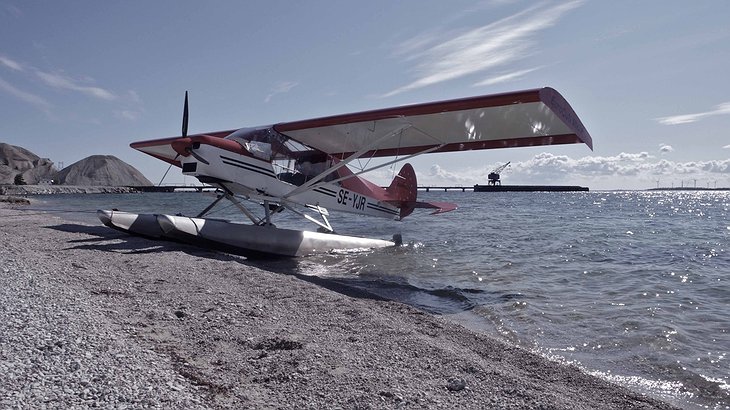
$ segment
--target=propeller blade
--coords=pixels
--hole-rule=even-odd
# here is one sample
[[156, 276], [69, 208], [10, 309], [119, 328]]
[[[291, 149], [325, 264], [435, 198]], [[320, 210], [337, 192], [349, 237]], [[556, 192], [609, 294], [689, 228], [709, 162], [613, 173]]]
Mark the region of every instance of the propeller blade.
[[187, 89], [185, 93], [184, 110], [183, 114], [182, 133], [182, 137], [186, 137], [187, 136], [188, 128], [188, 93]]
[[209, 165], [209, 162], [203, 158], [203, 157], [198, 154], [194, 152], [194, 148], [190, 147], [189, 147], [185, 150], [189, 153], [195, 158], [199, 161], [206, 164], [207, 165]]

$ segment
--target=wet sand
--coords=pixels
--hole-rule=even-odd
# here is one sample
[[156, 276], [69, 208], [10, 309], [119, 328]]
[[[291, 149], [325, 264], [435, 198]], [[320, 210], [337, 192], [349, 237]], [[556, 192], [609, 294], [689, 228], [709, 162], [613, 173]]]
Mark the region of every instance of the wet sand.
[[586, 374], [576, 368], [559, 364], [433, 315], [399, 303], [372, 298], [327, 281], [306, 276], [295, 259], [287, 262], [258, 262], [184, 245], [133, 237], [100, 225], [85, 225], [42, 214], [17, 210], [23, 206], [0, 203], [0, 386], [0, 407], [245, 408], [447, 408], [664, 409], [673, 407]]

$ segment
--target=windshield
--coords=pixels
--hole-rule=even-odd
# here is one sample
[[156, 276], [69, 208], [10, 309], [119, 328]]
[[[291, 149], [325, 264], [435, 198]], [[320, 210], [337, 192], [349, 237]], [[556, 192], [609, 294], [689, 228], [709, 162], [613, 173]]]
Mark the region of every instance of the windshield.
[[236, 141], [245, 149], [253, 155], [258, 158], [270, 161], [282, 154], [287, 156], [288, 150], [283, 149], [286, 141], [286, 137], [278, 133], [270, 127], [262, 127], [258, 128], [246, 128], [240, 129], [226, 136], [225, 139]]
[[[247, 151], [255, 157], [272, 163], [278, 178], [294, 184], [299, 185], [325, 171], [332, 165], [326, 154], [291, 139], [275, 130], [270, 126], [253, 128], [242, 128], [228, 135], [225, 139], [236, 141]], [[335, 175], [329, 175], [325, 180], [332, 180]]]

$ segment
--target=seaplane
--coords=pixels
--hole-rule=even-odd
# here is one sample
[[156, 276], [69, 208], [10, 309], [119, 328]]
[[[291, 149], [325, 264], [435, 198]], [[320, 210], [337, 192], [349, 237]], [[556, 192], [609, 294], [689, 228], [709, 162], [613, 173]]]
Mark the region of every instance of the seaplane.
[[[591, 136], [567, 101], [554, 88], [545, 88], [410, 105], [253, 127], [188, 135], [188, 95], [186, 91], [183, 112], [182, 136], [133, 142], [130, 147], [181, 169], [182, 173], [217, 188], [215, 200], [196, 216], [157, 214], [139, 214], [114, 210], [98, 210], [98, 216], [105, 225], [133, 234], [159, 239], [175, 240], [249, 256], [282, 256], [293, 257], [344, 249], [368, 249], [395, 246], [402, 240], [397, 235], [388, 240], [343, 235], [335, 232], [329, 220], [330, 211], [402, 220], [418, 209], [430, 209], [434, 215], [457, 209], [457, 204], [417, 200], [417, 179], [413, 167], [406, 162], [388, 186], [382, 187], [364, 178], [362, 174], [425, 154], [504, 148], [582, 143], [593, 149]], [[232, 202], [251, 222], [237, 223], [205, 217], [223, 199]], [[279, 229], [273, 222], [282, 211], [292, 212], [315, 224], [316, 230]], [[366, 166], [352, 170], [353, 161]]]

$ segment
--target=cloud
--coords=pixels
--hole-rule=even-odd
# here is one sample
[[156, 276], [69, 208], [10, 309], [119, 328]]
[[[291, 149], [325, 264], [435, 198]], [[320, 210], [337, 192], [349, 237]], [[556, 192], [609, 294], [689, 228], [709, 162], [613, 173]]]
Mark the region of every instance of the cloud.
[[674, 151], [674, 149], [671, 145], [665, 144], [660, 144], [659, 149], [659, 150], [662, 154], [672, 152]]
[[134, 90], [128, 90], [127, 92], [120, 95], [119, 98], [119, 102], [120, 108], [113, 110], [113, 114], [116, 118], [129, 121], [137, 121], [144, 113], [144, 105], [142, 100], [138, 93]]
[[459, 184], [464, 183], [469, 183], [471, 178], [460, 173], [455, 173], [447, 171], [437, 164], [435, 164], [430, 167], [428, 175], [429, 179], [433, 180], [434, 179], [448, 181]]
[[0, 55], [0, 65], [3, 65], [8, 68], [15, 71], [23, 71], [23, 65], [9, 58], [2, 55]]
[[[48, 86], [59, 89], [65, 89], [78, 92], [96, 98], [109, 101], [116, 100], [117, 96], [109, 90], [100, 87], [83, 85], [82, 81], [78, 81], [62, 74], [45, 72], [31, 66], [27, 66], [16, 61], [4, 55], [0, 55], [0, 65], [8, 68], [16, 72], [28, 74], [32, 73], [44, 83]], [[87, 78], [86, 82], [93, 81]]]
[[31, 93], [23, 91], [17, 88], [4, 80], [0, 77], [0, 90], [4, 91], [10, 94], [24, 102], [28, 103], [45, 112], [48, 113], [51, 106], [51, 104], [41, 97]]
[[646, 169], [646, 163], [655, 158], [646, 152], [638, 153], [621, 153], [615, 156], [590, 156], [574, 159], [564, 155], [555, 155], [548, 153], [537, 154], [530, 160], [523, 162], [513, 163], [512, 167], [515, 172], [531, 175], [539, 175], [558, 176], [574, 174], [584, 176], [626, 176], [635, 175]]
[[265, 98], [264, 102], [268, 103], [275, 95], [289, 92], [293, 88], [299, 84], [296, 82], [286, 81], [282, 81], [275, 84], [272, 88], [269, 95]]
[[[0, 55], [0, 65], [4, 66], [16, 72], [25, 73], [32, 73], [47, 85], [53, 88], [66, 89], [78, 92], [100, 99], [112, 101], [117, 98], [115, 94], [103, 88], [99, 87], [83, 85], [82, 83], [71, 78], [58, 73], [51, 73], [42, 71], [33, 67], [28, 67], [6, 56]], [[92, 81], [88, 79], [85, 81]]]
[[[588, 184], [594, 187], [599, 186], [603, 189], [610, 188], [644, 187], [653, 185], [658, 178], [667, 181], [675, 178], [678, 185], [681, 180], [696, 179], [706, 182], [720, 179], [725, 180], [730, 177], [730, 159], [701, 161], [679, 162], [656, 158], [646, 152], [632, 153], [622, 153], [612, 156], [590, 156], [575, 158], [543, 152], [525, 161], [511, 163], [507, 171], [503, 173], [503, 183], [516, 184]], [[487, 183], [487, 174], [502, 163], [495, 163], [473, 168], [445, 168], [437, 164], [431, 165], [428, 171], [419, 173], [419, 185], [428, 186], [446, 185], [451, 186], [467, 186]]]
[[685, 124], [695, 122], [710, 116], [723, 115], [730, 114], [730, 102], [726, 102], [716, 106], [715, 109], [699, 113], [678, 115], [665, 117], [656, 118], [655, 120], [661, 124], [666, 125], [674, 125]]
[[81, 85], [79, 82], [61, 74], [44, 72], [37, 70], [36, 75], [47, 85], [54, 88], [65, 89], [82, 93], [92, 97], [109, 101], [117, 99], [117, 96], [113, 93], [103, 88], [98, 87]]
[[15, 6], [10, 4], [4, 4], [3, 3], [2, 8], [6, 14], [11, 16], [15, 18], [19, 18], [23, 16], [23, 14], [22, 10]]
[[[428, 33], [419, 35], [403, 43], [395, 53], [404, 57], [405, 61], [417, 61], [415, 70], [418, 77], [412, 82], [383, 95], [387, 97], [407, 91], [482, 72], [517, 61], [530, 55], [539, 32], [552, 26], [567, 12], [579, 6], [583, 1], [573, 1], [562, 4], [546, 6], [542, 4], [531, 7], [523, 11], [493, 23], [458, 34]], [[442, 40], [444, 36], [448, 36], [447, 40]]]
[[115, 117], [126, 120], [133, 121], [137, 120], [140, 116], [140, 112], [129, 110], [115, 110], [114, 113]]
[[134, 90], [129, 90], [127, 94], [129, 99], [134, 103], [142, 103], [142, 100], [138, 93]]
[[[5, 92], [22, 101], [33, 106], [49, 115], [50, 113], [51, 104], [47, 100], [40, 96], [20, 89], [0, 77], [0, 90]], [[24, 73], [27, 69], [24, 65], [4, 55], [0, 55], [0, 65], [10, 69], [14, 72]]]
[[485, 80], [475, 83], [474, 86], [483, 86], [492, 85], [509, 81], [516, 79], [539, 69], [543, 67], [536, 67], [534, 68], [521, 70], [489, 78]]
[[721, 148], [725, 149], [730, 149], [730, 144], [728, 145], [726, 145]]

